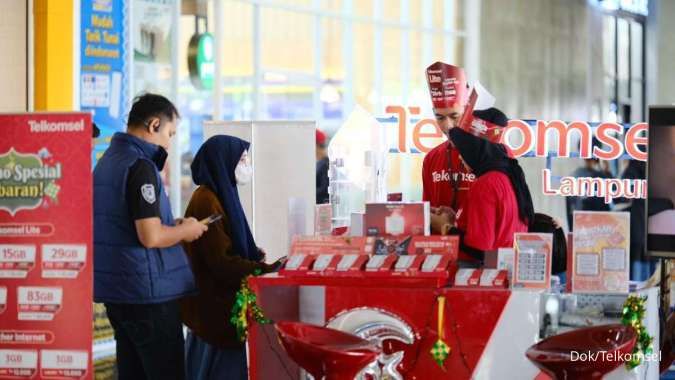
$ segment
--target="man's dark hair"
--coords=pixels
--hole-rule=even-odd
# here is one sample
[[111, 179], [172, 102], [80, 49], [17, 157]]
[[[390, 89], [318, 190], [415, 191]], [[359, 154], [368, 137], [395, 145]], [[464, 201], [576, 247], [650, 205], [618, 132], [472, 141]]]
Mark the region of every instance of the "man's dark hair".
[[163, 117], [169, 120], [180, 117], [178, 111], [172, 102], [163, 96], [157, 94], [147, 93], [135, 98], [129, 113], [127, 125], [132, 128], [141, 127], [151, 118], [156, 117], [161, 119]]

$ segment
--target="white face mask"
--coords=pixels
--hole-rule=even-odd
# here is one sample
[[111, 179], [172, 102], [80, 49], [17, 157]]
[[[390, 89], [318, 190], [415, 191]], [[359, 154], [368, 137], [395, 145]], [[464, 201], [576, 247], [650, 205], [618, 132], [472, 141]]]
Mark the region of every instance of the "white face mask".
[[253, 169], [248, 158], [247, 152], [246, 151], [242, 154], [242, 158], [237, 165], [234, 172], [236, 181], [238, 185], [245, 185], [251, 182], [253, 173]]

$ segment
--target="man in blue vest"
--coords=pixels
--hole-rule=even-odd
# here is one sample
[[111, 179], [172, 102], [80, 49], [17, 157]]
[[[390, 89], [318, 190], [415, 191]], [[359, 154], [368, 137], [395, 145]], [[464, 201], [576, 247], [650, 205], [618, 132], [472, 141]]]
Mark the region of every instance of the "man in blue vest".
[[108, 316], [115, 332], [119, 379], [184, 379], [184, 341], [178, 299], [197, 292], [193, 276], [181, 243], [196, 240], [207, 230], [206, 226], [193, 218], [175, 221], [159, 174], [165, 163], [171, 137], [176, 133], [176, 124], [179, 116], [174, 104], [160, 95], [146, 94], [135, 99], [129, 114], [127, 132], [114, 134], [109, 147], [98, 162], [94, 171], [94, 300], [105, 304]]

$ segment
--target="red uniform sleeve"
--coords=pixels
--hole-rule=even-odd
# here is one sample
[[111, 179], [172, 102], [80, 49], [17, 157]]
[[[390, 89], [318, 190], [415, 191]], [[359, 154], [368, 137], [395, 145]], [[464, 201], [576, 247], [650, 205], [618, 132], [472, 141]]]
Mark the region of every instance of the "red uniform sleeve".
[[423, 194], [422, 201], [431, 201], [430, 191], [431, 189], [432, 183], [429, 165], [429, 155], [427, 154], [423, 160], [422, 172], [423, 188]]
[[466, 227], [464, 237], [464, 244], [476, 249], [486, 251], [490, 250], [494, 247], [496, 230], [496, 218], [498, 197], [494, 188], [490, 182], [476, 182], [470, 191], [467, 201], [469, 205], [466, 210]]

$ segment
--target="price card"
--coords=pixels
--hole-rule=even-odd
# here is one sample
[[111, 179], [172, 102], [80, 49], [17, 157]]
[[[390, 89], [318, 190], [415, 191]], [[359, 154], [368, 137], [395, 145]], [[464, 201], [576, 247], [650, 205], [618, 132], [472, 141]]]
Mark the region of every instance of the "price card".
[[17, 287], [18, 315], [18, 320], [23, 321], [50, 321], [54, 319], [54, 315], [61, 310], [63, 291], [61, 287]]
[[0, 378], [10, 378], [27, 379], [32, 378], [37, 374], [38, 358], [38, 353], [34, 350], [12, 350], [2, 349], [0, 352]]
[[432, 254], [426, 255], [426, 256], [422, 266], [422, 272], [433, 272], [438, 266], [439, 265], [442, 258], [442, 255]]
[[50, 350], [42, 350], [40, 364], [42, 378], [75, 379], [81, 379], [86, 375], [88, 366], [88, 353], [84, 351]]
[[86, 264], [86, 258], [87, 254], [86, 245], [52, 244], [46, 244], [42, 246], [42, 278], [52, 278], [73, 279], [77, 278], [79, 272], [83, 270]]
[[624, 271], [626, 268], [626, 250], [622, 248], [605, 248], [602, 250], [603, 262], [603, 271]]
[[497, 276], [500, 272], [500, 270], [498, 269], [483, 269], [480, 279], [480, 286], [483, 287], [492, 287]]
[[416, 257], [415, 255], [405, 255], [403, 256], [399, 256], [397, 261], [395, 265], [395, 270], [399, 272], [407, 271], [410, 268], [414, 261]]
[[0, 278], [13, 278], [17, 279], [22, 278], [26, 278], [29, 272], [33, 269], [35, 265], [36, 249], [35, 245], [16, 245], [4, 244], [0, 246]]
[[476, 270], [477, 269], [462, 268], [464, 269], [459, 269], [456, 274], [455, 281], [455, 285], [458, 286], [468, 286], [469, 284], [469, 280], [474, 274]]
[[334, 256], [333, 254], [322, 254], [317, 257], [317, 258], [314, 263], [313, 268], [314, 271], [322, 271], [326, 270], [326, 269], [331, 262]]
[[298, 270], [300, 266], [303, 262], [307, 256], [308, 255], [302, 254], [295, 254], [290, 257], [286, 263], [285, 269], [288, 270]]
[[513, 269], [514, 267], [515, 253], [513, 248], [499, 248], [497, 254], [498, 257], [497, 262], [497, 269], [502, 269], [507, 270], [509, 280], [512, 279]]
[[343, 255], [337, 266], [337, 271], [341, 272], [348, 271], [354, 264], [358, 258], [360, 256], [357, 254], [345, 254], [347, 255]]
[[546, 289], [550, 287], [550, 282], [552, 259], [552, 234], [538, 233], [516, 233], [514, 236], [515, 243], [513, 283], [513, 288]]
[[387, 256], [385, 255], [375, 255], [370, 257], [370, 259], [366, 265], [366, 270], [369, 271], [376, 271], [380, 269], [383, 265]]
[[576, 274], [584, 276], [597, 276], [599, 273], [599, 255], [594, 253], [578, 253], [575, 258], [576, 258]]

